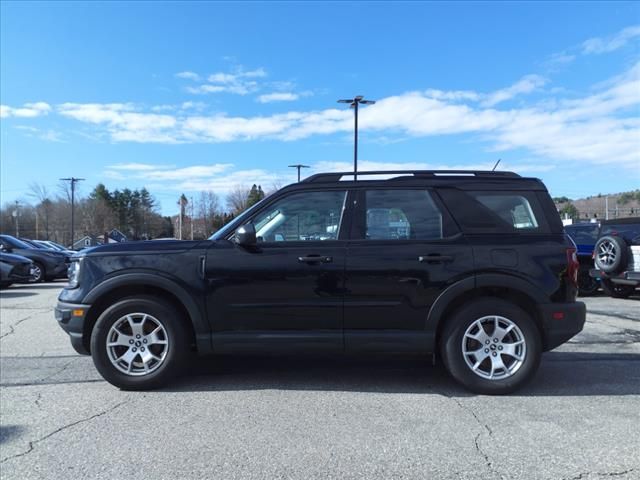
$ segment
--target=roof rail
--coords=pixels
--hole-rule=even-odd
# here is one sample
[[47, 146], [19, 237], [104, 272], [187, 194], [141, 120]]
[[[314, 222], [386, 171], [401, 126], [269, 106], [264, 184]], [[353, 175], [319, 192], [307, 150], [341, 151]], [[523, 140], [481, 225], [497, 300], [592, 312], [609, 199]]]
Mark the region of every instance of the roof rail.
[[[456, 170], [391, 170], [389, 171], [371, 171], [357, 172], [358, 177], [370, 175], [412, 175], [415, 177], [430, 177], [432, 178], [442, 176], [463, 176], [486, 177], [520, 178], [520, 175], [513, 172], [503, 171]], [[337, 173], [319, 173], [306, 178], [301, 182], [308, 183], [326, 183], [339, 181], [346, 176], [354, 176], [354, 172], [341, 172]]]

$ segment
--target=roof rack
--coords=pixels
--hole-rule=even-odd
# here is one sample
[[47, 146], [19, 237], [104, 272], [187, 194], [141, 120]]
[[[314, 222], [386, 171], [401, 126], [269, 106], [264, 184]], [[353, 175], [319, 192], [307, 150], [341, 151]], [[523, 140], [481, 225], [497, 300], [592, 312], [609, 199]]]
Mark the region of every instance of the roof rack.
[[[427, 177], [431, 178], [443, 176], [466, 176], [496, 178], [494, 177], [511, 178], [519, 178], [521, 176], [513, 172], [503, 171], [456, 170], [392, 170], [390, 171], [371, 171], [357, 172], [358, 177], [370, 175], [412, 175], [415, 177]], [[346, 176], [355, 176], [354, 172], [342, 172], [338, 173], [321, 173], [310, 176], [303, 180], [304, 183], [326, 183], [339, 181]]]

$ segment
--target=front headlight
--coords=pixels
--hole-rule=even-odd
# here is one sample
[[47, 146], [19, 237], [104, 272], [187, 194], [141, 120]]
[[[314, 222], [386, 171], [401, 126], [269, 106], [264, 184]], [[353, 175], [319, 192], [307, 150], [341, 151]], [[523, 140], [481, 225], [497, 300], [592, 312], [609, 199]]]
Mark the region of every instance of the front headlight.
[[66, 288], [70, 289], [78, 287], [79, 283], [79, 277], [82, 263], [82, 259], [73, 259], [69, 265], [68, 270], [68, 284]]

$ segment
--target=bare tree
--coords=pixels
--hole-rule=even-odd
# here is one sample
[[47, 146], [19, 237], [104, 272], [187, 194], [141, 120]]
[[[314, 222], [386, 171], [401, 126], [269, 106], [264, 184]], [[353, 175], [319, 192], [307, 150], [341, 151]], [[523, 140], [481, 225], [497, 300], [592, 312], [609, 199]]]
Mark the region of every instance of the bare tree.
[[199, 218], [197, 232], [199, 237], [206, 238], [216, 229], [215, 222], [215, 217], [220, 214], [220, 203], [217, 195], [212, 191], [202, 191], [198, 200], [198, 207], [197, 214]]
[[45, 233], [44, 237], [47, 241], [49, 238], [49, 231], [50, 221], [53, 210], [53, 202], [51, 198], [51, 195], [46, 186], [33, 182], [29, 186], [29, 192], [27, 195], [36, 199], [38, 203], [35, 208], [36, 221], [35, 238], [40, 237], [38, 225], [39, 224], [38, 219], [42, 219], [44, 222], [44, 229]]
[[227, 208], [231, 210], [236, 215], [240, 213], [246, 209], [248, 205], [248, 196], [250, 189], [245, 186], [240, 185], [236, 185], [228, 194], [226, 198], [227, 204]]

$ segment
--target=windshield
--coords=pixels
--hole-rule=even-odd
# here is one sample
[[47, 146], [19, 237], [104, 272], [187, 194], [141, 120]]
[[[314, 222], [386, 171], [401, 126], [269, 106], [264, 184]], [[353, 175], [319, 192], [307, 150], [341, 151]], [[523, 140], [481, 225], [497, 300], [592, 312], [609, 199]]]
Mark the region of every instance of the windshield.
[[36, 248], [32, 246], [23, 241], [19, 240], [14, 237], [4, 235], [0, 237], [2, 239], [3, 243], [7, 244], [13, 248], [22, 249], [32, 249]]
[[245, 222], [245, 219], [249, 217], [259, 206], [263, 204], [268, 197], [261, 200], [248, 209], [243, 212], [237, 217], [210, 236], [208, 240], [218, 240], [223, 239]]

